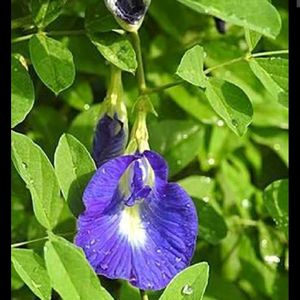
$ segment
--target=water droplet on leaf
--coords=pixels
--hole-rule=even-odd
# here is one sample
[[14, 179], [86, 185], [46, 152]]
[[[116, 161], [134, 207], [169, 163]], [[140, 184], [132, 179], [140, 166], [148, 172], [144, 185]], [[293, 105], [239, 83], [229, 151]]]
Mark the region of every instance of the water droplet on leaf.
[[193, 294], [193, 288], [189, 285], [188, 284], [186, 285], [182, 288], [182, 294], [185, 295], [189, 295]]

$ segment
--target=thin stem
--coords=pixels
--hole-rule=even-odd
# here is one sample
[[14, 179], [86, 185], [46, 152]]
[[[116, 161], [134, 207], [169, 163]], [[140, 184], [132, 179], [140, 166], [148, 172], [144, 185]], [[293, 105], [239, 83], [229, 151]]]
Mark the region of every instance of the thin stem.
[[146, 292], [146, 291], [140, 289], [140, 292], [141, 300], [149, 300], [148, 296]]
[[25, 245], [36, 242], [48, 239], [48, 236], [45, 237], [36, 239], [23, 242], [17, 243], [11, 245], [11, 248], [15, 248]]
[[178, 80], [180, 81], [171, 82], [173, 83], [168, 83], [168, 84], [153, 88], [149, 88], [143, 91], [143, 94], [150, 94], [159, 92], [182, 84], [185, 82], [182, 80]]
[[137, 31], [135, 32], [131, 32], [132, 39], [134, 48], [136, 52], [138, 65], [137, 71], [137, 75], [139, 91], [140, 95], [143, 94], [144, 90], [146, 90], [146, 82], [145, 78], [144, 69], [143, 63], [141, 46], [140, 39], [138, 32]]
[[51, 36], [55, 36], [72, 35], [84, 35], [86, 33], [85, 30], [71, 30], [67, 31], [50, 31], [46, 33], [47, 35]]
[[14, 43], [16, 43], [21, 42], [27, 40], [31, 38], [34, 34], [29, 34], [27, 35], [18, 37], [11, 40], [12, 45]]
[[[18, 243], [13, 244], [12, 243], [11, 248], [15, 248], [23, 246], [29, 244], [36, 242], [45, 240], [49, 238], [49, 236], [47, 236], [40, 238], [31, 240]], [[69, 232], [65, 233], [58, 234], [56, 235], [62, 236], [66, 236], [76, 233], [74, 232]]]
[[244, 56], [243, 57], [239, 57], [226, 62], [212, 67], [205, 70], [204, 73], [205, 74], [207, 74], [217, 69], [233, 64], [241, 61], [247, 59]]
[[255, 57], [253, 58], [257, 57], [268, 56], [276, 55], [285, 54], [289, 54], [289, 50], [279, 50], [277, 51], [271, 51], [256, 53], [250, 55], [250, 57]]

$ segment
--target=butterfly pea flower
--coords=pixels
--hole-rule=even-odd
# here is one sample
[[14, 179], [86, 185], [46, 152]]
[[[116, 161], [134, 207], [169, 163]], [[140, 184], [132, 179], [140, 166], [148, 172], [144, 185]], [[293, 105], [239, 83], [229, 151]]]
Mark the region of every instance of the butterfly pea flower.
[[142, 23], [145, 15], [152, 0], [104, 0], [107, 7], [113, 15], [118, 23], [119, 23], [121, 27], [127, 31], [134, 31], [138, 30]]
[[121, 76], [121, 72], [122, 71], [111, 65], [111, 77], [106, 98], [103, 102], [99, 120], [96, 129], [93, 141], [93, 145], [92, 156], [98, 167], [110, 159], [116, 157], [124, 152], [128, 139], [128, 128], [127, 113], [125, 105], [123, 102], [123, 94]]
[[110, 160], [102, 165], [96, 172], [84, 191], [83, 200], [86, 209], [80, 216], [77, 223], [78, 231], [74, 242], [82, 248], [89, 262], [97, 273], [112, 279], [126, 279], [134, 286], [144, 290], [158, 290], [164, 288], [176, 274], [188, 266], [195, 248], [198, 224], [196, 211], [192, 200], [182, 187], [175, 183], [168, 183], [168, 168], [164, 159], [154, 151], [146, 150], [141, 153], [137, 151], [133, 154], [123, 155]]

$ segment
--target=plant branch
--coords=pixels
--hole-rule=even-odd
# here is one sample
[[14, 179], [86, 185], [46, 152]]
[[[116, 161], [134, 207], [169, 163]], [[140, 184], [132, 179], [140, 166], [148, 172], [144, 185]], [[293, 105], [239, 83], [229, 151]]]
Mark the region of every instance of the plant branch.
[[156, 93], [170, 88], [183, 84], [184, 82], [183, 80], [180, 80], [164, 85], [153, 88], [149, 88], [143, 91], [143, 94], [147, 95], [148, 94]]
[[136, 52], [138, 65], [137, 70], [137, 76], [139, 91], [140, 95], [143, 94], [146, 89], [147, 89], [146, 84], [144, 69], [143, 63], [141, 46], [140, 39], [138, 32], [137, 31], [135, 32], [131, 32], [131, 35], [133, 43], [134, 48]]
[[34, 34], [28, 34], [28, 35], [17, 37], [12, 39], [11, 42], [12, 44], [15, 43], [21, 42], [27, 40], [31, 38]]
[[250, 58], [253, 57], [251, 58], [266, 56], [278, 55], [283, 54], [289, 54], [289, 50], [277, 50], [279, 51], [274, 51], [260, 52], [258, 53], [250, 54]]

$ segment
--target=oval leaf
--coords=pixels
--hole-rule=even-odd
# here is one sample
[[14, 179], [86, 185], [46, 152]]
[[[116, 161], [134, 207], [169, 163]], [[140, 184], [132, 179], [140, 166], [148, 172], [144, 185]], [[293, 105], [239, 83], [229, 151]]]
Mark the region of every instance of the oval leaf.
[[277, 98], [279, 102], [286, 107], [288, 107], [288, 60], [283, 58], [272, 57], [268, 58], [263, 58], [251, 59], [249, 63], [251, 68], [253, 72], [271, 94], [273, 97]]
[[69, 87], [73, 82], [75, 78], [75, 68], [72, 54], [64, 44], [58, 41], [48, 37], [43, 34], [36, 34], [31, 38], [29, 43], [30, 55], [33, 66], [36, 72], [44, 84], [50, 89], [57, 95], [63, 90]]
[[53, 236], [45, 245], [44, 252], [48, 272], [53, 287], [60, 295], [65, 300], [72, 300], [76, 299], [85, 300], [97, 299], [108, 300], [114, 300], [109, 294], [100, 284], [98, 277], [90, 266], [83, 253], [82, 250], [66, 240], [65, 239]]
[[58, 220], [63, 204], [60, 197], [60, 191], [56, 176], [53, 167], [45, 154], [39, 146], [34, 143], [31, 139], [24, 135], [12, 131], [12, 160], [18, 172], [26, 184], [31, 193], [33, 204], [33, 210], [38, 221], [46, 228], [51, 230], [56, 224]]
[[253, 109], [250, 101], [247, 96], [240, 88], [233, 84], [216, 78], [213, 78], [208, 81], [207, 86], [205, 93], [212, 107], [224, 120], [227, 124], [229, 128], [233, 130], [236, 134], [240, 136], [244, 135], [247, 130], [248, 125], [252, 122]]
[[181, 3], [200, 13], [204, 13], [212, 15], [230, 23], [241, 26], [260, 33], [269, 37], [274, 38], [279, 34], [281, 27], [281, 21], [280, 16], [275, 7], [266, 0], [254, 0], [250, 1], [244, 0], [228, 0], [224, 1], [216, 0], [176, 0]]
[[51, 296], [51, 288], [49, 276], [48, 276], [43, 259], [32, 250], [26, 249], [12, 249], [11, 258], [15, 269], [19, 275], [26, 284], [32, 291], [38, 297], [43, 300], [50, 300]]
[[45, 27], [56, 19], [60, 14], [67, 0], [31, 0], [31, 8], [33, 19], [35, 23], [39, 28], [43, 28]]
[[182, 78], [184, 80], [194, 85], [202, 87], [205, 87], [205, 83], [206, 77], [203, 71], [204, 51], [202, 47], [198, 45], [186, 51], [186, 52], [182, 58], [179, 66], [176, 72], [176, 74]]
[[136, 56], [135, 52], [131, 43], [126, 37], [115, 32], [107, 32], [99, 34], [95, 33], [89, 35], [92, 42], [103, 56], [105, 59], [124, 71], [134, 73], [137, 67], [137, 63]]
[[11, 106], [12, 104], [11, 111], [11, 126], [12, 128], [23, 121], [32, 108], [34, 103], [34, 89], [33, 84], [29, 75], [25, 67], [20, 61], [25, 59], [21, 55], [19, 59], [12, 55], [11, 60]]
[[202, 300], [208, 282], [209, 272], [209, 267], [206, 262], [202, 262], [191, 266], [187, 268], [175, 276], [166, 288], [159, 300], [171, 300], [175, 299], [178, 300], [189, 299]]
[[67, 202], [73, 214], [77, 216], [83, 211], [84, 207], [82, 201], [82, 194], [89, 180], [95, 171], [96, 169], [94, 161], [84, 146], [76, 138], [69, 134], [64, 134], [60, 139], [55, 154], [55, 170], [63, 195]]
[[286, 237], [288, 237], [288, 224], [289, 220], [288, 213], [288, 197], [289, 193], [288, 186], [288, 180], [286, 179], [284, 180], [279, 180], [274, 182], [267, 187], [264, 192], [264, 203], [268, 211], [274, 220], [277, 226], [285, 233]]

